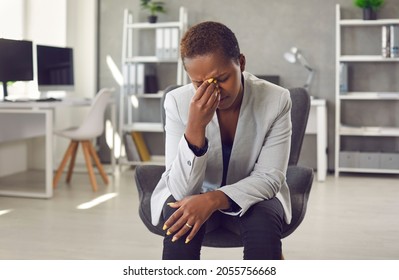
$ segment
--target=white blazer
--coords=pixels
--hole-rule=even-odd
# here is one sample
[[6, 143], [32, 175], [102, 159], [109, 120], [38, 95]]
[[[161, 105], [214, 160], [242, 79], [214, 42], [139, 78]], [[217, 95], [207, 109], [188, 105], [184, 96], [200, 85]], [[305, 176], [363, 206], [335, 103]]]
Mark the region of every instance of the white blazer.
[[258, 202], [276, 197], [282, 202], [284, 213], [285, 222], [290, 223], [291, 217], [291, 207], [289, 191], [285, 177], [290, 152], [291, 136], [291, 100], [288, 90], [258, 78], [248, 72], [244, 72], [244, 93], [235, 136], [230, 158], [226, 181], [226, 185], [220, 188], [223, 174], [223, 166], [222, 147], [218, 119], [216, 113], [206, 129], [206, 136], [209, 140], [207, 152], [202, 156], [196, 157], [189, 147], [184, 135], [185, 129], [187, 124], [190, 101], [195, 92], [195, 87], [191, 84], [183, 86], [168, 93], [164, 104], [166, 116], [165, 130], [166, 134], [166, 170], [163, 174], [151, 197], [151, 207], [152, 223], [157, 226], [165, 202], [171, 194], [178, 201], [187, 196], [217, 189], [221, 190], [240, 206], [240, 211], [236, 213], [226, 213], [232, 215], [243, 215], [250, 207]]

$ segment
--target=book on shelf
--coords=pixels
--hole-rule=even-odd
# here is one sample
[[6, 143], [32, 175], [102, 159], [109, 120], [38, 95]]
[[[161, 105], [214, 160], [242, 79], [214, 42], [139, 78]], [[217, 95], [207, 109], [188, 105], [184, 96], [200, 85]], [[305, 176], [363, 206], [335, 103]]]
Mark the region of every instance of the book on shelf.
[[151, 158], [148, 148], [145, 142], [141, 132], [138, 132], [134, 131], [130, 133], [136, 146], [139, 154], [142, 161], [149, 161]]

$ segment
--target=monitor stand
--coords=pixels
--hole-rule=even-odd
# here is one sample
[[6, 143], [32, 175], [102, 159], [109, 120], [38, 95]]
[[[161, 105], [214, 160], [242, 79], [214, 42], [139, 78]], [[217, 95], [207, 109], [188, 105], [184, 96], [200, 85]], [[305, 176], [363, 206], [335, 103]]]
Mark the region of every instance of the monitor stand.
[[3, 100], [6, 100], [7, 95], [8, 97], [7, 86], [7, 82], [5, 81], [2, 82], [3, 88]]

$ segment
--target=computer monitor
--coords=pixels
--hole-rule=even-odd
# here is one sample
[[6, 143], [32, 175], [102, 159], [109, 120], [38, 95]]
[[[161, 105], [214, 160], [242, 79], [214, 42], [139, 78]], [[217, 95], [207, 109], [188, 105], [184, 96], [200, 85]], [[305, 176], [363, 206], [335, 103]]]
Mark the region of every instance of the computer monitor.
[[3, 92], [4, 98], [8, 95], [7, 90], [7, 82], [14, 81], [29, 81], [33, 80], [33, 45], [32, 41], [18, 40], [6, 39], [0, 38], [0, 81], [3, 85]]
[[40, 92], [55, 91], [72, 91], [74, 88], [74, 76], [73, 49], [66, 47], [56, 47], [54, 46], [36, 45], [37, 57], [37, 68], [38, 88]]

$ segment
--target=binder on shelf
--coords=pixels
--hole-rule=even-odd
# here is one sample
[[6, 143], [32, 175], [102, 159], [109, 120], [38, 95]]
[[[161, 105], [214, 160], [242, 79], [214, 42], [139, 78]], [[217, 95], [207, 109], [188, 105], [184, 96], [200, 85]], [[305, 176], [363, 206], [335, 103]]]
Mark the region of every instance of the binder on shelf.
[[125, 133], [124, 136], [124, 140], [125, 146], [126, 156], [129, 161], [141, 161], [141, 159], [136, 145], [133, 140], [132, 135]]
[[383, 26], [382, 27], [382, 57], [386, 58], [390, 57], [390, 27], [385, 25]]
[[137, 64], [137, 72], [136, 79], [137, 77], [136, 84], [136, 93], [138, 94], [142, 94], [144, 93], [145, 75], [145, 65], [142, 63], [138, 63], [140, 64]]
[[142, 161], [148, 161], [151, 159], [149, 151], [141, 133], [133, 131], [134, 132], [131, 132], [132, 137], [137, 148], [139, 154]]
[[164, 56], [164, 29], [162, 28], [157, 28], [156, 31], [156, 35], [155, 33], [156, 39], [156, 54], [157, 58], [162, 59]]
[[340, 93], [343, 94], [347, 92], [348, 92], [348, 65], [345, 63], [340, 63], [339, 69], [340, 75], [340, 80], [339, 78], [340, 84], [339, 83], [340, 88]]
[[176, 28], [172, 28], [171, 31], [171, 58], [176, 59], [178, 59], [179, 55], [178, 53], [179, 35], [179, 30]]
[[122, 72], [123, 70], [123, 81], [124, 87], [126, 92], [130, 95], [135, 91], [135, 66], [132, 64], [124, 64], [123, 67]]
[[164, 39], [164, 54], [163, 59], [170, 59], [171, 57], [171, 28], [165, 28], [164, 31], [164, 35], [163, 33]]
[[398, 58], [399, 56], [399, 25], [390, 25], [390, 57], [393, 58]]

